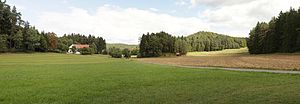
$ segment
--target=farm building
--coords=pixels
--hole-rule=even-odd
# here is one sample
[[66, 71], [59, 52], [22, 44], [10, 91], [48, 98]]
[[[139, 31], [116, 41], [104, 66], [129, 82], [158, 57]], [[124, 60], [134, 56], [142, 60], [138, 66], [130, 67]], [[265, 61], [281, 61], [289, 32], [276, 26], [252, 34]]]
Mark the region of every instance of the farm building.
[[[71, 54], [75, 53], [76, 54], [80, 54], [79, 49], [88, 48], [89, 48], [89, 45], [85, 44], [82, 44], [79, 43], [75, 44], [71, 44], [73, 45], [69, 46], [69, 49], [67, 53]], [[74, 51], [75, 51], [75, 52], [74, 53]]]

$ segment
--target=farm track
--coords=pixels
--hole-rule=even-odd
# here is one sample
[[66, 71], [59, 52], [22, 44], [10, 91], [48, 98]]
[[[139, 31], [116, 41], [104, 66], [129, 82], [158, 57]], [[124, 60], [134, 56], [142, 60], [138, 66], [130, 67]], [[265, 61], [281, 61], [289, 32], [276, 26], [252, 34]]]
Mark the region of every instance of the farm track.
[[196, 66], [188, 66], [178, 65], [174, 65], [160, 64], [158, 63], [144, 62], [149, 64], [164, 65], [176, 67], [185, 68], [201, 69], [205, 69], [220, 70], [236, 71], [247, 72], [261, 72], [270, 73], [285, 74], [300, 74], [300, 71], [283, 70], [274, 70], [260, 69], [244, 68], [233, 68], [217, 67], [212, 67]]
[[270, 70], [260, 69], [256, 69], [240, 68], [229, 68], [213, 67], [203, 67], [187, 66], [177, 66], [177, 67], [192, 68], [202, 68], [217, 69], [226, 70], [235, 71], [250, 72], [263, 72], [272, 73], [287, 74], [300, 74], [300, 71], [293, 71], [277, 70]]

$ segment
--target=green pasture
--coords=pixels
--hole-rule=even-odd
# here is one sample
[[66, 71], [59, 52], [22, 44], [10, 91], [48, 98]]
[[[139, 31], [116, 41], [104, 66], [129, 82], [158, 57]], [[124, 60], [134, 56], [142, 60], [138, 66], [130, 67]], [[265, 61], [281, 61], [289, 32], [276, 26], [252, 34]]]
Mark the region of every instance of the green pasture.
[[248, 72], [227, 71], [214, 69], [198, 69], [182, 68], [160, 65], [147, 64], [126, 59], [113, 59], [106, 56], [97, 55], [89, 56], [76, 55], [56, 54], [42, 54], [0, 54], [0, 103], [5, 104], [97, 104], [197, 104], [201, 103], [206, 104], [225, 104], [275, 104], [280, 103], [285, 104], [300, 103], [300, 75], [284, 74], [276, 74]]

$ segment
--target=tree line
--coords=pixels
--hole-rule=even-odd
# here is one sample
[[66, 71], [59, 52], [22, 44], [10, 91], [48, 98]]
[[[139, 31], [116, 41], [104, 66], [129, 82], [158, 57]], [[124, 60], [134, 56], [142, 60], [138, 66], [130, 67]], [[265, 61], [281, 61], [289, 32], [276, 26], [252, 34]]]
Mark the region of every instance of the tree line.
[[139, 54], [140, 57], [152, 57], [167, 56], [176, 54], [179, 55], [184, 55], [188, 52], [197, 51], [216, 51], [226, 49], [234, 49], [239, 48], [246, 47], [247, 43], [245, 38], [237, 38], [219, 34], [210, 32], [206, 32], [202, 31], [186, 37], [180, 36], [182, 37], [175, 37], [165, 32], [143, 34], [143, 36], [141, 37], [139, 49], [140, 49]]
[[101, 37], [97, 37], [90, 35], [87, 36], [78, 34], [70, 34], [59, 37], [54, 33], [52, 32], [43, 32], [45, 31], [40, 32], [33, 26], [31, 26], [27, 20], [26, 22], [20, 17], [22, 16], [20, 12], [18, 12], [15, 6], [12, 7], [5, 2], [0, 1], [0, 52], [56, 52], [65, 52], [68, 50], [70, 45], [74, 43], [89, 44], [94, 51], [92, 52], [95, 53], [102, 53], [106, 48], [106, 44], [105, 40]]
[[[73, 43], [87, 44], [90, 45], [91, 51], [91, 53], [102, 54], [106, 49], [106, 43], [105, 39], [104, 39], [101, 37], [96, 37], [92, 35], [84, 36], [86, 35], [71, 33], [73, 34], [70, 34], [66, 35], [66, 34], [59, 38], [59, 42], [61, 41], [62, 46], [66, 48], [64, 49], [60, 48], [58, 49], [62, 50], [66, 51], [64, 50], [68, 48], [66, 46], [70, 46]], [[63, 46], [64, 44], [65, 46]]]
[[115, 47], [109, 47], [107, 51], [110, 56], [114, 58], [123, 58], [121, 57], [127, 58], [131, 58], [132, 55], [137, 55], [138, 54], [138, 50], [136, 49], [131, 49], [125, 48], [123, 49]]
[[140, 51], [140, 57], [157, 57], [170, 53], [174, 53], [175, 51], [175, 42], [176, 38], [165, 32], [161, 32], [157, 33], [151, 33], [143, 34], [141, 38], [139, 47]]
[[252, 54], [258, 54], [273, 53], [277, 52], [286, 53], [299, 52], [300, 50], [300, 7], [297, 12], [296, 10], [292, 8], [288, 11], [283, 13], [282, 10], [280, 13], [278, 17], [273, 17], [268, 23], [264, 22], [258, 22], [256, 26], [251, 30], [249, 34], [250, 36], [247, 43], [248, 43], [249, 52]]

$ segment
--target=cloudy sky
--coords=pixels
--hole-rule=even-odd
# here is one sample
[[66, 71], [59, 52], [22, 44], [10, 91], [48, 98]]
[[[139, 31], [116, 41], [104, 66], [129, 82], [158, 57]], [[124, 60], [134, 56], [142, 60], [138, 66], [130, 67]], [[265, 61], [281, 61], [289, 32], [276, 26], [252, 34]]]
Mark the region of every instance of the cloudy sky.
[[119, 43], [138, 44], [139, 38], [143, 33], [165, 31], [177, 36], [183, 35], [185, 36], [200, 31], [209, 31], [241, 37], [247, 37], [250, 30], [258, 21], [269, 21], [273, 16], [277, 16], [280, 11], [287, 11], [291, 7], [300, 8], [300, 0], [7, 0], [8, 4], [17, 6], [18, 10], [22, 12], [24, 20], [28, 20], [32, 25], [36, 26], [39, 30], [43, 30], [56, 33], [60, 36], [65, 33], [74, 33], [91, 34], [104, 37], [109, 43]]

